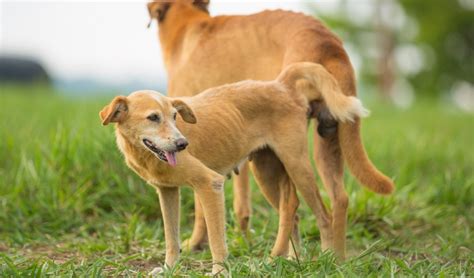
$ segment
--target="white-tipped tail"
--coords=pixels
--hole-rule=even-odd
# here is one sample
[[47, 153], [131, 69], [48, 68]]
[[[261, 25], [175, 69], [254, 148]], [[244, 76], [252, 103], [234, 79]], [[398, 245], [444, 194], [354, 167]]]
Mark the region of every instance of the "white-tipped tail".
[[346, 121], [354, 122], [355, 118], [357, 117], [362, 118], [367, 117], [370, 115], [370, 111], [364, 107], [360, 99], [357, 98], [352, 96], [349, 96], [350, 102], [351, 103], [348, 109], [348, 110], [345, 111], [344, 115], [340, 115], [343, 117], [340, 117], [342, 122]]
[[[277, 79], [278, 81], [295, 90], [299, 91], [305, 95], [308, 101], [321, 100], [325, 102], [331, 115], [338, 121], [343, 122], [353, 122], [357, 117], [361, 118], [369, 115], [369, 111], [363, 107], [362, 103], [358, 98], [351, 96], [346, 96], [342, 91], [333, 75], [326, 70], [321, 64], [307, 62], [298, 63], [292, 64], [285, 68]], [[298, 90], [296, 84], [300, 80], [305, 80], [310, 84], [310, 89], [307, 88]]]
[[327, 79], [330, 86], [320, 86], [320, 91], [322, 98], [325, 102], [331, 115], [338, 121], [343, 122], [354, 122], [356, 118], [360, 118], [368, 116], [370, 112], [364, 107], [361, 101], [357, 97], [344, 95], [337, 84], [335, 78], [334, 80], [331, 75], [331, 79]]

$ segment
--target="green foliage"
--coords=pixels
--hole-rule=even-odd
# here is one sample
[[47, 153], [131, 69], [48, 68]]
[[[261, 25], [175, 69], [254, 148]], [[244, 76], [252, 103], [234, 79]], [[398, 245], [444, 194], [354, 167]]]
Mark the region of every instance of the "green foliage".
[[[352, 58], [358, 61], [360, 66], [358, 70], [359, 78], [365, 88], [373, 89], [380, 94], [383, 88], [371, 88], [381, 81], [383, 75], [395, 75], [388, 77], [397, 80], [407, 79], [418, 94], [437, 96], [448, 93], [456, 83], [462, 81], [474, 84], [474, 11], [473, 1], [457, 0], [448, 1], [442, 0], [427, 1], [417, 0], [385, 0], [359, 1], [341, 0], [335, 12], [326, 12], [316, 7], [325, 5], [325, 2], [311, 5], [315, 13], [342, 38], [345, 44], [353, 51]], [[418, 63], [417, 58], [421, 58], [421, 69], [412, 72], [403, 72], [397, 64], [403, 63], [405, 68]], [[398, 61], [397, 52], [407, 47], [412, 49], [404, 59]], [[358, 6], [371, 10], [370, 16], [361, 14], [351, 8]], [[380, 64], [386, 63], [395, 72], [383, 72], [388, 68], [381, 68]], [[418, 53], [420, 57], [413, 57], [413, 50]], [[381, 10], [386, 10], [382, 15]]]
[[[21, 88], [2, 88], [0, 118], [0, 273], [4, 276], [88, 276], [138, 276], [145, 277], [149, 271], [164, 262], [164, 239], [158, 201], [154, 190], [133, 174], [125, 165], [116, 147], [112, 127], [102, 127], [97, 113], [110, 98], [93, 99], [69, 98], [52, 94], [18, 94]], [[350, 198], [348, 236], [348, 261], [338, 265], [331, 253], [320, 253], [316, 220], [304, 203], [299, 210], [304, 244], [298, 262], [279, 258], [272, 260], [268, 258], [278, 225], [278, 215], [264, 200], [253, 182], [253, 231], [245, 238], [237, 229], [232, 207], [232, 188], [230, 183], [226, 184], [227, 232], [230, 256], [226, 266], [234, 277], [358, 276], [469, 276], [473, 266], [473, 249], [472, 233], [474, 226], [474, 184], [472, 142], [472, 128], [473, 116], [461, 113], [442, 102], [423, 101], [407, 111], [388, 106], [372, 106], [372, 117], [364, 120], [363, 131], [365, 146], [374, 163], [384, 172], [394, 177], [397, 185], [395, 195], [382, 197], [362, 189], [348, 174], [345, 180]], [[193, 277], [201, 276], [210, 269], [210, 252], [206, 251], [198, 254], [183, 254], [181, 261], [167, 276], [189, 275]], [[193, 219], [192, 190], [182, 189], [182, 240], [190, 235]]]
[[425, 1], [399, 0], [408, 16], [413, 18], [417, 21], [419, 31], [415, 41], [419, 46], [423, 45], [431, 48], [433, 55], [428, 57], [433, 60], [429, 69], [413, 77], [412, 81], [417, 83], [421, 89], [430, 90], [448, 89], [455, 82], [459, 80], [464, 80], [474, 84], [474, 12], [474, 7], [468, 9], [459, 3], [463, 1], [443, 1], [445, 0]]

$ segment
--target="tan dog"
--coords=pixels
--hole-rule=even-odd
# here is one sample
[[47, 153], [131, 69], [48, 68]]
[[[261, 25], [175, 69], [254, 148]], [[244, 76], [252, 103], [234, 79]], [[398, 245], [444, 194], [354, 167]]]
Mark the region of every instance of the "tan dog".
[[[273, 80], [284, 67], [292, 63], [306, 61], [321, 64], [336, 80], [345, 95], [356, 96], [356, 86], [352, 66], [340, 40], [319, 21], [303, 14], [284, 11], [268, 11], [246, 16], [224, 16], [210, 17], [207, 10], [208, 0], [187, 0], [165, 1], [160, 0], [147, 4], [151, 18], [157, 19], [159, 26], [159, 37], [169, 78], [168, 94], [173, 97], [178, 96], [192, 96], [210, 87], [247, 79], [266, 80]], [[394, 187], [392, 181], [377, 170], [370, 161], [364, 149], [360, 135], [360, 121], [356, 117], [355, 122], [337, 123], [328, 111], [326, 102], [312, 101], [311, 116], [317, 118], [317, 130], [320, 136], [314, 136], [316, 166], [330, 197], [332, 205], [332, 226], [334, 230], [334, 252], [342, 259], [345, 255], [345, 238], [348, 198], [343, 182], [344, 160], [359, 182], [375, 192], [383, 194], [391, 193]], [[288, 220], [286, 212], [292, 209], [285, 200], [285, 195], [292, 190], [291, 182], [285, 171], [278, 174], [264, 174], [269, 172], [283, 170], [278, 162], [273, 163], [275, 155], [269, 149], [259, 155], [251, 164], [257, 182], [268, 201], [279, 211], [280, 223], [278, 237], [288, 237], [287, 233], [281, 231], [282, 227], [291, 223], [298, 223], [297, 219]], [[234, 209], [242, 229], [247, 229], [250, 212], [250, 192], [248, 179], [247, 162], [240, 168], [240, 175], [235, 177], [234, 192]], [[206, 227], [198, 198], [196, 196], [196, 217], [194, 230], [189, 243], [192, 249], [197, 249], [206, 239]], [[282, 246], [275, 245], [272, 255], [285, 255], [288, 248], [288, 242]], [[293, 233], [297, 241], [297, 228], [296, 224]], [[266, 162], [267, 168], [260, 166]]]
[[[213, 269], [214, 274], [222, 270], [221, 264], [227, 255], [225, 240], [224, 198], [223, 193], [224, 177], [251, 154], [255, 156], [257, 168], [267, 166], [260, 163], [263, 156], [258, 154], [271, 149], [276, 155], [270, 165], [280, 164], [284, 167], [277, 172], [287, 174], [312, 210], [319, 222], [322, 243], [330, 246], [332, 241], [331, 217], [326, 210], [317, 188], [308, 153], [306, 120], [309, 101], [324, 99], [332, 116], [341, 121], [351, 121], [366, 114], [358, 98], [345, 96], [339, 88], [336, 81], [322, 66], [311, 63], [297, 63], [288, 67], [275, 81], [244, 81], [210, 89], [194, 97], [178, 99], [165, 97], [153, 91], [138, 91], [127, 97], [118, 96], [99, 113], [104, 125], [115, 122], [118, 147], [124, 155], [128, 166], [158, 191], [164, 221], [166, 245], [166, 265], [173, 266], [179, 256], [179, 185], [189, 185], [194, 189], [202, 204], [214, 264]], [[298, 200], [293, 187], [285, 196], [292, 210], [286, 211], [291, 221], [295, 217]], [[175, 119], [178, 112], [183, 119]], [[286, 244], [288, 237], [282, 242], [276, 244]], [[267, 172], [257, 172], [263, 174], [275, 174]]]

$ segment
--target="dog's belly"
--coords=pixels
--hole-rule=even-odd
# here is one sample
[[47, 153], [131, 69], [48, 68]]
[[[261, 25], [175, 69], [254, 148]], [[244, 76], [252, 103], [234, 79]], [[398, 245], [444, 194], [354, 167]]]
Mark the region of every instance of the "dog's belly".
[[229, 140], [210, 140], [206, 143], [200, 143], [196, 148], [192, 148], [191, 145], [193, 143], [191, 138], [189, 148], [189, 152], [208, 167], [213, 170], [223, 175], [228, 175], [242, 164], [242, 162], [246, 161], [253, 150], [258, 149], [266, 144], [262, 140], [257, 140], [240, 144], [238, 140], [233, 139]]

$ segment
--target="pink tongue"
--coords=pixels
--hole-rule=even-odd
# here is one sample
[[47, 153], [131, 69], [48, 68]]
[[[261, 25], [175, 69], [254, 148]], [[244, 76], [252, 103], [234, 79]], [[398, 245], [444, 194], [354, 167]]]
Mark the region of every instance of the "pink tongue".
[[173, 167], [175, 167], [177, 164], [176, 156], [176, 152], [168, 152], [166, 151], [164, 152], [169, 165]]

